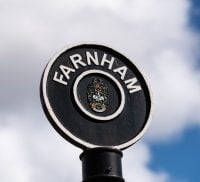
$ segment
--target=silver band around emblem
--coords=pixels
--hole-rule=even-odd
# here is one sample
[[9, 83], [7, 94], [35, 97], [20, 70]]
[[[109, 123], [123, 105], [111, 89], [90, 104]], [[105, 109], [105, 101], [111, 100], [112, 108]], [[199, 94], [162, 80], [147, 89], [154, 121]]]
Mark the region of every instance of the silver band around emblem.
[[[123, 89], [121, 85], [117, 79], [115, 77], [108, 73], [104, 71], [100, 70], [96, 70], [92, 69], [94, 70], [89, 70], [82, 73], [77, 77], [74, 83], [73, 89], [73, 93], [74, 97], [76, 103], [83, 113], [84, 113], [91, 118], [102, 121], [114, 119], [116, 117], [122, 112], [125, 104], [125, 94]], [[90, 74], [101, 74], [111, 79], [117, 86], [120, 92], [121, 103], [120, 104], [118, 108], [113, 114], [106, 116], [98, 116], [88, 111], [81, 103], [78, 97], [77, 89], [78, 87], [79, 82], [86, 76]]]

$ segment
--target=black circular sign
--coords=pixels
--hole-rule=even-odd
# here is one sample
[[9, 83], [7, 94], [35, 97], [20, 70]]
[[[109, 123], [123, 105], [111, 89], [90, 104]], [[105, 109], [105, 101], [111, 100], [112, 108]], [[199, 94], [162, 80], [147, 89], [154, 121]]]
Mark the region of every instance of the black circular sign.
[[41, 82], [41, 101], [45, 112], [49, 120], [56, 130], [65, 138], [72, 143], [82, 148], [107, 147], [114, 147], [119, 149], [123, 149], [135, 143], [144, 133], [149, 124], [149, 118], [151, 111], [151, 100], [149, 90], [146, 82], [143, 76], [132, 62], [121, 54], [105, 46], [89, 44], [85, 44], [76, 46], [63, 50], [50, 60], [44, 71]]

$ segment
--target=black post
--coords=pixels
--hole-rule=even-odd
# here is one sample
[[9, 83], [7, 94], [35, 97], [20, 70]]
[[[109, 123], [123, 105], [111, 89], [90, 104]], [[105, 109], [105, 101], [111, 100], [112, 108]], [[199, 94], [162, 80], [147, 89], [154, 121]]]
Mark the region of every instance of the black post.
[[[43, 74], [41, 81], [40, 93], [41, 97], [41, 102], [46, 115], [52, 125], [57, 131], [61, 135], [67, 140], [73, 144], [83, 149], [87, 149], [80, 156], [82, 163], [83, 182], [124, 182], [122, 175], [122, 168], [121, 164], [122, 152], [120, 151], [129, 147], [138, 141], [144, 133], [149, 125], [149, 120], [151, 113], [151, 95], [144, 77], [133, 63], [127, 58], [120, 53], [108, 47], [102, 45], [88, 44], [82, 44], [64, 50], [52, 58], [46, 67]], [[88, 149], [92, 146], [96, 146], [96, 148]], [[119, 149], [113, 149], [112, 146], [114, 146]], [[78, 67], [76, 64], [80, 64]]]
[[92, 149], [89, 149], [84, 151], [80, 156], [80, 158], [82, 162], [82, 168], [83, 182], [124, 182], [124, 180], [122, 176], [122, 169], [121, 160], [122, 156], [123, 156], [121, 151], [116, 149], [110, 148], [96, 148]]

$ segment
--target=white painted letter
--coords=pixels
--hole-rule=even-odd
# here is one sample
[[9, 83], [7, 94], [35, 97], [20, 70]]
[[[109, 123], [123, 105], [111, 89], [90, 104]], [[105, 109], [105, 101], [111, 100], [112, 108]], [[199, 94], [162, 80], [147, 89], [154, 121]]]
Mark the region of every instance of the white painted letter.
[[114, 58], [112, 56], [111, 60], [107, 60], [107, 58], [106, 60], [107, 54], [104, 54], [101, 62], [101, 66], [104, 66], [104, 63], [108, 63], [109, 64], [108, 68], [111, 69], [112, 69], [112, 68], [114, 62]]
[[57, 75], [58, 77], [58, 72], [55, 72], [53, 79], [55, 81], [64, 85], [68, 85], [66, 84], [68, 83], [63, 80], [63, 76], [62, 73], [58, 79]]
[[94, 57], [92, 56], [90, 52], [86, 51], [86, 56], [88, 65], [91, 65], [91, 60], [94, 64], [99, 65], [98, 56], [97, 57], [97, 52], [94, 52]]
[[86, 66], [86, 64], [80, 60], [82, 60], [82, 58], [80, 54], [73, 54], [75, 55], [71, 55], [70, 58], [75, 68], [78, 69], [79, 68], [78, 64], [83, 65], [81, 66]]
[[127, 67], [126, 66], [122, 66], [122, 67], [117, 68], [113, 70], [113, 72], [117, 72], [121, 75], [121, 79], [124, 80], [127, 70]]
[[133, 85], [137, 82], [137, 79], [136, 78], [132, 78], [123, 82], [126, 84], [127, 84], [127, 88], [129, 89], [129, 93], [133, 93], [141, 90], [141, 86], [137, 85]]
[[61, 66], [59, 67], [62, 72], [68, 80], [70, 79], [69, 74], [71, 72], [75, 72], [75, 69], [73, 69], [69, 67], [63, 65], [59, 65]]

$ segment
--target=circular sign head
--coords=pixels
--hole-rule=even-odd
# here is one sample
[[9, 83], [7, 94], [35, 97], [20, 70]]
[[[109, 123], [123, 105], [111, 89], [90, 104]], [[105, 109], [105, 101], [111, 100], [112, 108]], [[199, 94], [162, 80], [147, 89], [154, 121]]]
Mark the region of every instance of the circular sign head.
[[65, 138], [72, 143], [82, 148], [107, 147], [114, 147], [119, 149], [123, 149], [135, 143], [144, 133], [149, 123], [149, 118], [151, 110], [151, 100], [149, 90], [146, 82], [143, 76], [132, 62], [124, 56], [110, 48], [101, 45], [85, 44], [69, 48], [64, 50], [51, 59], [44, 71], [41, 82], [41, 101], [45, 112], [49, 120], [56, 130]]

